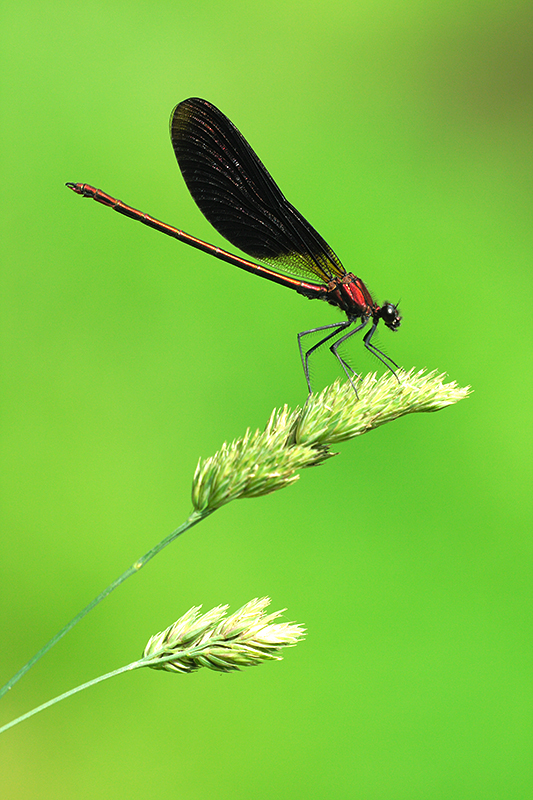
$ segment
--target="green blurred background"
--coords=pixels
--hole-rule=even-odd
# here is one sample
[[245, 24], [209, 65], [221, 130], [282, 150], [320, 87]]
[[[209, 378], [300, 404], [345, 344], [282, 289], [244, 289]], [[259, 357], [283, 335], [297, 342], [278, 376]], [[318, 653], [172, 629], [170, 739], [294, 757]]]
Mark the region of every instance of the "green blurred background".
[[[308, 639], [279, 662], [237, 674], [178, 676], [146, 670], [98, 686], [26, 722], [2, 737], [0, 776], [2, 799], [174, 797], [347, 798], [390, 800], [533, 797], [532, 753], [531, 538], [531, 166], [533, 7], [523, 2], [369, 2], [134, 2], [62, 2], [12, 4], [3, 14], [2, 359], [2, 684], [71, 617], [126, 567], [187, 517], [195, 463], [250, 427], [263, 426], [274, 406], [304, 402], [305, 386], [296, 346], [296, 331], [337, 320], [338, 312], [210, 258], [67, 191], [65, 181], [88, 182], [203, 239], [224, 245], [190, 199], [175, 162], [166, 126], [174, 104], [189, 96], [202, 96], [219, 106], [242, 130], [289, 198], [324, 236], [348, 269], [363, 277], [379, 300], [400, 301], [404, 322], [396, 336], [384, 329], [378, 341], [403, 367], [435, 368], [475, 390], [470, 399], [437, 415], [410, 416], [340, 447], [341, 455], [319, 469], [305, 471], [296, 486], [262, 499], [233, 503], [187, 534], [97, 608], [3, 699], [2, 723], [74, 685], [137, 658], [148, 638], [195, 604], [241, 604], [265, 593], [309, 629]], [[323, 386], [338, 373], [329, 358], [316, 359], [314, 383]], [[380, 367], [352, 340], [352, 363], [365, 372]]]

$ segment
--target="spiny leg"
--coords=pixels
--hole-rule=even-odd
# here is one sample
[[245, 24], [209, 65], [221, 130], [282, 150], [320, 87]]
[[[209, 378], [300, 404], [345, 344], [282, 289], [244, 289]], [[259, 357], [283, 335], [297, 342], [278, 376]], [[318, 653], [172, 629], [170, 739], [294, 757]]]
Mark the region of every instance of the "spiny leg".
[[358, 393], [355, 385], [350, 375], [348, 369], [352, 372], [355, 377], [360, 377], [351, 366], [347, 364], [338, 351], [338, 347], [353, 335], [365, 327], [368, 322], [368, 318], [363, 318], [362, 322], [352, 330], [336, 341], [330, 348], [330, 350], [340, 363], [347, 377], [353, 388], [357, 398], [358, 398]]
[[[399, 365], [391, 358], [373, 344], [372, 345], [371, 339], [375, 332], [377, 325], [374, 321], [370, 330], [364, 335], [363, 340], [365, 347], [383, 363], [392, 373], [400, 384], [400, 381], [396, 372], [393, 368], [400, 369]], [[393, 367], [390, 366], [392, 363]]]
[[[306, 380], [308, 387], [309, 394], [312, 393], [309, 371], [309, 359], [310, 355], [331, 338], [351, 325], [353, 320], [346, 320], [339, 323], [335, 323], [307, 330], [297, 334], [300, 354]], [[304, 354], [302, 346], [302, 339], [307, 335], [321, 331], [330, 329], [332, 328], [336, 329], [329, 334], [308, 350]], [[342, 364], [342, 360], [337, 356], [341, 362]]]

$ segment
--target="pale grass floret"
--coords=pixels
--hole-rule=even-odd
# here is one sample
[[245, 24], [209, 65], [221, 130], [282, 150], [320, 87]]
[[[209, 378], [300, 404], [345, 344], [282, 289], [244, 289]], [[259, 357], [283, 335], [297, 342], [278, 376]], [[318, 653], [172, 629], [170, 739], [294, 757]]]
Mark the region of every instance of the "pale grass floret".
[[270, 603], [270, 598], [253, 599], [233, 614], [225, 617], [228, 606], [217, 606], [199, 617], [200, 606], [193, 607], [170, 627], [152, 637], [147, 644], [143, 654], [144, 665], [157, 669], [183, 673], [192, 672], [204, 666], [216, 671], [227, 672], [237, 670], [244, 666], [252, 666], [267, 660], [281, 660], [281, 648], [293, 646], [303, 637], [305, 630], [301, 625], [294, 623], [272, 623], [279, 618], [285, 609], [266, 615], [265, 610]]
[[300, 477], [297, 473], [301, 468], [319, 465], [335, 454], [329, 451], [331, 446], [358, 436], [403, 415], [412, 413], [437, 411], [468, 396], [469, 387], [461, 388], [455, 382], [443, 383], [444, 374], [411, 371], [407, 372], [377, 378], [375, 374], [368, 375], [359, 383], [357, 397], [350, 383], [341, 384], [337, 381], [317, 395], [311, 395], [303, 408], [292, 411], [286, 406], [273, 411], [264, 431], [257, 430], [253, 433], [248, 429], [243, 437], [223, 446], [215, 455], [198, 463], [193, 481], [192, 498], [195, 511], [202, 514], [211, 512], [234, 499], [255, 497], [267, 494], [294, 483]]

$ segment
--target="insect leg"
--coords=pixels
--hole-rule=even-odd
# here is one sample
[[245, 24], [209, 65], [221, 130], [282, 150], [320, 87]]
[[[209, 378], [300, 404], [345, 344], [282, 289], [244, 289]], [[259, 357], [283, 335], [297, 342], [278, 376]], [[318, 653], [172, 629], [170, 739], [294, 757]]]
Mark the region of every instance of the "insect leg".
[[363, 318], [360, 324], [332, 344], [330, 350], [340, 363], [357, 397], [358, 395], [356, 387], [350, 375], [348, 369], [356, 376], [359, 377], [355, 371], [345, 362], [338, 351], [338, 347], [353, 335], [365, 327], [368, 322], [368, 318]]
[[[364, 346], [374, 355], [392, 372], [400, 384], [399, 379], [394, 368], [399, 369], [399, 365], [391, 358], [375, 346], [371, 341], [377, 326], [375, 321], [370, 329], [363, 338]], [[393, 367], [390, 366], [392, 363]]]
[[[301, 359], [310, 395], [312, 392], [309, 371], [309, 356], [327, 341], [338, 333], [351, 325], [353, 321], [348, 319], [342, 322], [319, 327], [298, 333], [298, 342]], [[332, 328], [336, 329], [329, 334], [314, 345], [304, 354], [302, 346], [302, 340], [306, 335], [330, 329]], [[337, 356], [341, 362], [342, 364], [342, 360]]]

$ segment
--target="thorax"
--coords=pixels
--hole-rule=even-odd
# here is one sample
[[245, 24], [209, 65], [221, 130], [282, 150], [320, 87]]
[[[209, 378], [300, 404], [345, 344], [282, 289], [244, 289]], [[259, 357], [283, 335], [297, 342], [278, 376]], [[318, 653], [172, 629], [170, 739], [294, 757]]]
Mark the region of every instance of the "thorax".
[[350, 317], [371, 317], [377, 309], [377, 307], [363, 281], [352, 273], [348, 273], [340, 279], [334, 279], [328, 284], [326, 299], [328, 303], [336, 306], [343, 311]]

